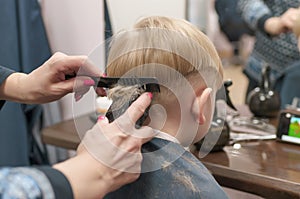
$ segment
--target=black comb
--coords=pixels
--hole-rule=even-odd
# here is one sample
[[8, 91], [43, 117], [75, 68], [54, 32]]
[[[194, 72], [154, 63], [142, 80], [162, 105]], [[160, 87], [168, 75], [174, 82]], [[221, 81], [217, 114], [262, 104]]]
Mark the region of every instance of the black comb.
[[[124, 77], [126, 78], [120, 77], [99, 77], [101, 78], [95, 77], [89, 77], [91, 78], [96, 82], [98, 82], [97, 87], [112, 88], [117, 84], [125, 86], [129, 86], [138, 85], [143, 88], [146, 92], [160, 92], [160, 87], [157, 78], [151, 77]], [[67, 75], [66, 74], [65, 79], [69, 79], [74, 78], [77, 76], [75, 75]]]
[[160, 87], [157, 78], [149, 77], [127, 77], [123, 78], [117, 77], [101, 77], [98, 79], [94, 79], [97, 83], [98, 81], [97, 87], [111, 88], [115, 86], [116, 84], [125, 86], [129, 86], [138, 85], [142, 87], [147, 92], [160, 92]]

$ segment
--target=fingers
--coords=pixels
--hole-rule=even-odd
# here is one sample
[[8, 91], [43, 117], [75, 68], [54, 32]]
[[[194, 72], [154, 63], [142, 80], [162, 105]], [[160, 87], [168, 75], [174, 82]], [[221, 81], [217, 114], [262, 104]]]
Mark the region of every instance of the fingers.
[[101, 69], [95, 65], [92, 61], [86, 58], [82, 64], [79, 71], [78, 71], [77, 75], [82, 76], [83, 76], [100, 77], [103, 73], [104, 72], [99, 70]]
[[[152, 128], [145, 126], [139, 129], [135, 129], [135, 123], [142, 115], [151, 102], [152, 94], [150, 93], [144, 93], [131, 105], [125, 113], [129, 117], [123, 117], [120, 122], [124, 125], [120, 128], [117, 122], [109, 123], [107, 118], [104, 116], [99, 117], [96, 125], [85, 134], [82, 142], [84, 146], [78, 147], [78, 152], [82, 152], [84, 148], [97, 160], [109, 167], [123, 172], [139, 174], [141, 170], [141, 163], [142, 159], [141, 150], [141, 146], [153, 138], [155, 134]], [[100, 146], [106, 150], [100, 150]], [[116, 121], [120, 119], [119, 117]]]
[[109, 122], [108, 118], [104, 116], [99, 116], [97, 122], [100, 124], [108, 124]]
[[[89, 60], [87, 56], [68, 56], [62, 53], [56, 52], [47, 62], [48, 70], [52, 71], [53, 80], [51, 82], [57, 90], [57, 91], [62, 93], [59, 95], [64, 95], [68, 93], [75, 92], [75, 100], [77, 101], [81, 99], [84, 94], [88, 92], [91, 86], [95, 86], [96, 83], [93, 77], [100, 77], [102, 73], [99, 67], [96, 66]], [[95, 89], [102, 95], [104, 94], [103, 89]], [[70, 76], [75, 78], [65, 79], [66, 76]]]
[[86, 62], [87, 58], [86, 56], [68, 56], [62, 53], [58, 52], [56, 52], [49, 60], [49, 62], [54, 66], [51, 66], [57, 69], [57, 70], [65, 73], [70, 75], [75, 74], [79, 71], [80, 67]]
[[77, 154], [83, 153], [85, 150], [85, 148], [83, 144], [81, 142], [77, 148], [76, 153], [77, 151]]
[[92, 63], [88, 58], [87, 56], [68, 56], [62, 53], [58, 52], [57, 51], [49, 60], [49, 61], [57, 71], [63, 72], [65, 75], [69, 75], [86, 76], [99, 77], [102, 73], [99, 68]]
[[[143, 115], [146, 108], [150, 105], [152, 97], [152, 93], [144, 93], [133, 103], [131, 105], [123, 115], [116, 120], [110, 125], [114, 125], [123, 135], [129, 136], [127, 137], [133, 137], [129, 139], [140, 139], [142, 142], [142, 144], [147, 142], [151, 140], [155, 135], [156, 134], [152, 128], [145, 126], [139, 129], [136, 129], [135, 126], [136, 121]], [[98, 123], [100, 126], [100, 128], [105, 126], [109, 123], [108, 119], [104, 116], [99, 116], [98, 119]]]
[[142, 139], [142, 144], [149, 142], [157, 133], [150, 127], [146, 126], [144, 126], [140, 129], [139, 130], [140, 132], [138, 133], [142, 134], [143, 139], [142, 137], [141, 141]]
[[137, 139], [141, 139], [145, 142], [146, 142], [152, 139], [155, 135], [155, 133], [152, 128], [147, 127], [139, 128], [141, 129], [136, 129], [135, 125], [137, 121], [144, 113], [147, 108], [150, 104], [151, 103], [152, 93], [143, 93], [137, 100], [131, 104], [127, 111], [114, 121], [113, 124], [115, 124], [125, 135], [130, 136], [131, 136]]
[[90, 87], [95, 85], [95, 81], [89, 77], [85, 76], [78, 76], [80, 77], [76, 77], [75, 80], [74, 88], [73, 89], [75, 93], [75, 99], [76, 101], [80, 100], [83, 96], [83, 95], [89, 91]]
[[293, 30], [294, 33], [298, 38], [300, 34], [300, 9], [298, 9], [298, 12], [295, 19], [292, 30]]
[[287, 28], [285, 29], [291, 30], [293, 28], [295, 20], [297, 19], [297, 15], [299, 15], [299, 9], [293, 8], [291, 8], [287, 10], [281, 17], [281, 18], [283, 25]]
[[128, 118], [132, 123], [133, 124], [135, 124], [138, 119], [142, 116], [147, 108], [151, 103], [152, 97], [152, 93], [143, 93], [137, 100], [132, 103], [125, 113]]
[[100, 87], [96, 87], [95, 90], [95, 91], [97, 94], [97, 95], [102, 97], [107, 95], [107, 94], [105, 89]]

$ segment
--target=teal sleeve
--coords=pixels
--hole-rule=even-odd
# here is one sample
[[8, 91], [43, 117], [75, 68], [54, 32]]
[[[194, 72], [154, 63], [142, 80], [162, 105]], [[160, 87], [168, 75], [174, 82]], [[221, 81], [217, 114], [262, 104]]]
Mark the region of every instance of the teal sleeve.
[[51, 167], [47, 166], [38, 166], [40, 167], [35, 167], [44, 173], [47, 177], [49, 181], [54, 192], [55, 198], [58, 199], [72, 199], [73, 197], [73, 192], [70, 184], [68, 180], [64, 175], [64, 174], [57, 170]]
[[[0, 67], [0, 85], [5, 81], [7, 77], [13, 73], [14, 73], [14, 71], [5, 67], [1, 66]], [[0, 100], [0, 111], [5, 102], [4, 100]]]

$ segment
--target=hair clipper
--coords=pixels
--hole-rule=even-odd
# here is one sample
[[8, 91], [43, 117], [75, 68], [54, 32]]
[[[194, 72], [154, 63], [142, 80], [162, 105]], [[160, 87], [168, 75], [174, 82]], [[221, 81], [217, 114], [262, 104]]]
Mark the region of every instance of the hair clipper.
[[[101, 77], [98, 83], [97, 87], [102, 87], [109, 88], [108, 94], [108, 98], [113, 100], [113, 102], [106, 114], [106, 116], [110, 122], [114, 121], [117, 118], [123, 114], [128, 108], [139, 96], [145, 92], [160, 92], [160, 87], [156, 78], [144, 77], [139, 78], [135, 77], [129, 78], [102, 77]], [[140, 128], [143, 124], [148, 115], [148, 113], [150, 106], [149, 106], [141, 117], [136, 123], [135, 127]]]

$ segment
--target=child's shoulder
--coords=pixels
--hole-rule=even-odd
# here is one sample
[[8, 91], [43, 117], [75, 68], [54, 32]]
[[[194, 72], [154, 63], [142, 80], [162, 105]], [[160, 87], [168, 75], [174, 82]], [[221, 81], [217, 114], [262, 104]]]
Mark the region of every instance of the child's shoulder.
[[109, 194], [106, 198], [143, 198], [145, 199], [150, 198], [180, 199], [182, 198], [193, 199], [206, 198], [204, 199], [215, 198], [227, 198], [225, 193], [202, 163], [191, 153], [183, 148], [181, 145], [170, 141], [158, 138], [154, 138], [154, 139], [142, 146], [143, 156], [142, 173], [137, 181], [125, 186], [118, 190]]

